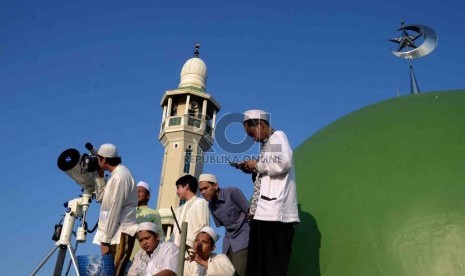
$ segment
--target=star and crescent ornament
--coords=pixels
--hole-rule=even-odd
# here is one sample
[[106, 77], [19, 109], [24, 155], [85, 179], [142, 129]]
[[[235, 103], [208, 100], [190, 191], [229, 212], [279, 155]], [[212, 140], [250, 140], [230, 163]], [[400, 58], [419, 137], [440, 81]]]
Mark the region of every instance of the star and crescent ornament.
[[[431, 28], [427, 26], [423, 25], [411, 25], [405, 26], [403, 19], [401, 22], [401, 27], [397, 30], [401, 32], [401, 36], [390, 39], [389, 40], [393, 42], [398, 44], [398, 48], [395, 50], [390, 50], [394, 55], [401, 58], [410, 59], [419, 58], [427, 55], [433, 51], [437, 47], [438, 39], [437, 33]], [[421, 42], [419, 38], [423, 38], [422, 42]]]

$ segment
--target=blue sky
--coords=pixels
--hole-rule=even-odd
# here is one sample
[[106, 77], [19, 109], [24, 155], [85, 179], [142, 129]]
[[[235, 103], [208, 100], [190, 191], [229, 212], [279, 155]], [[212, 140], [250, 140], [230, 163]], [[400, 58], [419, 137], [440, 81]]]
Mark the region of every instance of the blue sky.
[[[400, 35], [396, 31], [403, 17], [408, 24], [425, 24], [436, 30], [439, 37], [439, 47], [431, 54], [413, 63], [421, 91], [460, 89], [465, 87], [463, 71], [465, 42], [463, 14], [465, 10], [462, 1], [361, 1], [312, 1], [78, 1], [0, 1], [0, 125], [1, 219], [4, 223], [0, 233], [1, 254], [0, 267], [10, 275], [23, 275], [31, 272], [53, 245], [51, 238], [54, 225], [64, 212], [63, 203], [80, 195], [79, 186], [56, 167], [56, 159], [63, 150], [73, 147], [85, 153], [84, 143], [91, 142], [97, 147], [106, 142], [114, 143], [136, 179], [149, 182], [156, 191], [160, 176], [163, 149], [157, 138], [162, 110], [159, 104], [164, 91], [177, 88], [182, 65], [192, 56], [194, 43], [201, 42], [200, 56], [208, 66], [207, 90], [222, 106], [219, 116], [258, 107], [271, 113], [273, 128], [285, 130], [294, 149], [313, 134], [345, 114], [374, 103], [409, 93], [408, 63], [391, 54], [390, 49], [396, 46], [387, 39]], [[252, 191], [249, 177], [224, 164], [206, 164], [204, 170], [217, 174], [221, 186], [239, 186], [248, 198]], [[86, 243], [79, 246], [77, 255], [98, 254], [98, 247], [91, 244], [92, 234]], [[226, 136], [237, 142], [244, 138], [241, 126], [236, 124], [227, 129]], [[89, 211], [89, 225], [95, 223], [100, 206], [93, 202]], [[56, 260], [55, 254], [38, 275], [50, 275]]]

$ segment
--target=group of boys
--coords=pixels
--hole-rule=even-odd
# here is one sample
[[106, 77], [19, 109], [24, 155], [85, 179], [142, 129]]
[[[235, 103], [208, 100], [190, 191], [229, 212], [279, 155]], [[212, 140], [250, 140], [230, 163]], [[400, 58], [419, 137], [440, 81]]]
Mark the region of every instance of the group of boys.
[[[157, 225], [151, 222], [143, 222], [138, 225], [137, 238], [142, 249], [136, 254], [133, 262], [129, 269], [127, 275], [131, 276], [142, 275], [176, 275], [178, 267], [178, 254], [181, 254], [177, 245], [169, 241], [163, 241], [163, 231], [160, 225]], [[215, 249], [215, 243], [218, 239], [218, 234], [210, 227], [204, 226], [196, 235], [193, 245], [195, 249], [186, 259], [184, 265], [184, 275], [221, 275], [230, 276], [234, 275], [234, 268], [225, 255], [213, 253]]]
[[[261, 144], [259, 158], [235, 166], [244, 172], [252, 175], [254, 190], [250, 203], [238, 188], [220, 188], [216, 176], [212, 174], [201, 174], [198, 180], [190, 175], [185, 175], [176, 180], [177, 194], [184, 203], [175, 211], [176, 220], [188, 223], [186, 242], [187, 252], [179, 252], [181, 236], [179, 231], [174, 231], [170, 241], [164, 241], [159, 214], [146, 206], [150, 196], [150, 186], [144, 182], [139, 182], [137, 188], [128, 169], [122, 165], [115, 146], [108, 144], [101, 145], [98, 155], [101, 178], [105, 169], [113, 174], [106, 184], [102, 181], [98, 181], [97, 192], [102, 203], [98, 231], [94, 239], [95, 243], [100, 244], [102, 255], [111, 254], [114, 258], [117, 275], [124, 275], [136, 237], [140, 248], [137, 254], [133, 253], [134, 260], [127, 275], [176, 275], [178, 264], [178, 254], [185, 254], [184, 275], [286, 275], [290, 258], [294, 227], [299, 221], [297, 206], [296, 188], [292, 157], [292, 150], [285, 134], [281, 131], [274, 131], [271, 127], [269, 114], [261, 110], [250, 110], [244, 113], [244, 130], [254, 141]], [[225, 236], [223, 240], [223, 254], [213, 254], [218, 235], [209, 225], [210, 213], [217, 227], [225, 226]], [[197, 197], [197, 188], [204, 198]]]

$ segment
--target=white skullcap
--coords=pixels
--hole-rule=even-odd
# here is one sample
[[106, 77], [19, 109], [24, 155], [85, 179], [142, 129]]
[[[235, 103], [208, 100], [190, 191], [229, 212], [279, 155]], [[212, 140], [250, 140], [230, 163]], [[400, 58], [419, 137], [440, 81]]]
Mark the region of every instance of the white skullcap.
[[216, 176], [212, 174], [201, 174], [199, 177], [199, 181], [197, 182], [205, 181], [214, 183], [218, 183], [217, 180]]
[[163, 231], [160, 225], [152, 223], [153, 222], [143, 222], [138, 224], [137, 232], [142, 231], [144, 230], [153, 232], [161, 236], [163, 236]]
[[101, 157], [112, 158], [119, 157], [118, 154], [116, 146], [112, 145], [114, 144], [107, 143], [101, 145], [98, 151], [98, 155], [103, 156]]
[[140, 187], [138, 186], [145, 188], [150, 194], [150, 185], [147, 183], [143, 181], [139, 181], [137, 184], [137, 187]]
[[270, 115], [266, 112], [262, 110], [249, 110], [244, 113], [244, 122], [248, 120], [255, 119], [264, 120], [270, 123]]
[[216, 233], [214, 229], [208, 226], [203, 227], [200, 231], [201, 232], [203, 232], [208, 233], [215, 243], [219, 238], [219, 235]]

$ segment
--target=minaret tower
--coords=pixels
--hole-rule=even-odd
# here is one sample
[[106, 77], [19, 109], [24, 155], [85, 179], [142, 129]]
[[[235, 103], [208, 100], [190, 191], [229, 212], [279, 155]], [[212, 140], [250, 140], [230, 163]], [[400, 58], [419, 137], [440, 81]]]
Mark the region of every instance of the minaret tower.
[[161, 105], [163, 109], [160, 131], [158, 138], [164, 147], [164, 155], [161, 173], [157, 207], [162, 217], [162, 224], [173, 224], [170, 207], [176, 208], [181, 204], [176, 193], [176, 180], [183, 175], [190, 174], [197, 177], [202, 173], [203, 167], [202, 154], [213, 145], [216, 116], [221, 107], [206, 90], [207, 68], [203, 60], [199, 58], [199, 52], [200, 44], [196, 44], [194, 56], [185, 63], [181, 71], [179, 88], [166, 91], [161, 101]]

